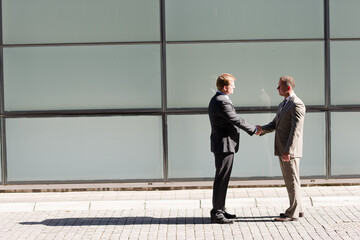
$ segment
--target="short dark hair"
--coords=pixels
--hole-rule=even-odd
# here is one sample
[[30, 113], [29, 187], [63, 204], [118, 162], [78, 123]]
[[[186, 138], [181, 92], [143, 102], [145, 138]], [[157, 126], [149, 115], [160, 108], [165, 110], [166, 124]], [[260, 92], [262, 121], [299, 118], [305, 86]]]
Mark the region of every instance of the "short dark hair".
[[217, 77], [216, 84], [217, 88], [219, 91], [223, 89], [224, 86], [229, 86], [231, 82], [231, 81], [235, 81], [236, 79], [232, 74], [226, 73], [221, 74], [218, 78]]

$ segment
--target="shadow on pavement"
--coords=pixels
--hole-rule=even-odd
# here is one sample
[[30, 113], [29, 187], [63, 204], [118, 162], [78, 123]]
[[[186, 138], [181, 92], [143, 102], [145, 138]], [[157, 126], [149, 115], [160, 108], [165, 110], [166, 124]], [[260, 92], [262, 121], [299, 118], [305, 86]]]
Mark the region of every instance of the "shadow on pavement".
[[[185, 217], [163, 218], [146, 217], [139, 216], [141, 217], [100, 217], [78, 218], [61, 218], [47, 219], [43, 221], [39, 222], [21, 222], [18, 224], [27, 225], [34, 225], [57, 226], [76, 226], [107, 225], [137, 225], [160, 224], [170, 225], [185, 224], [211, 224], [210, 218], [195, 217]], [[272, 222], [272, 215], [267, 217], [238, 217], [234, 222]]]
[[237, 222], [274, 222], [274, 218], [279, 217], [277, 216], [259, 216], [257, 217], [253, 216], [251, 217], [236, 217], [238, 218], [234, 221]]
[[179, 217], [169, 218], [158, 218], [152, 217], [140, 216], [138, 217], [100, 217], [78, 218], [67, 218], [49, 219], [39, 222], [20, 222], [20, 224], [25, 225], [41, 224], [48, 226], [67, 226], [100, 225], [136, 225], [159, 224], [210, 224], [210, 218], [195, 217], [183, 218]]

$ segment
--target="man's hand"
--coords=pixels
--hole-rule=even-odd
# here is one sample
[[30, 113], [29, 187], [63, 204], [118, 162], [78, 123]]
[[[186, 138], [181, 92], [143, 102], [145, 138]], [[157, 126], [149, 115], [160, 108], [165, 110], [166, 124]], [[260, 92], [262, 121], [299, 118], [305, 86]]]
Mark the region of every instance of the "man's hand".
[[282, 160], [285, 162], [290, 162], [290, 154], [288, 153], [283, 153]]
[[256, 125], [256, 127], [257, 131], [256, 131], [255, 135], [259, 135], [263, 133], [263, 131], [260, 125]]

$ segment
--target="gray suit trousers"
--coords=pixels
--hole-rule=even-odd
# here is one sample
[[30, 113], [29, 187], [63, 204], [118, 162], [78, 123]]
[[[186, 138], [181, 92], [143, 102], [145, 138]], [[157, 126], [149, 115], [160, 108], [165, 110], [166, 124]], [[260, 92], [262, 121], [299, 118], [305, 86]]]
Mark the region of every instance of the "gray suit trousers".
[[301, 197], [301, 190], [300, 179], [299, 168], [300, 158], [292, 158], [291, 157], [290, 162], [286, 162], [282, 161], [281, 157], [279, 157], [280, 164], [282, 172], [289, 198], [290, 203], [290, 207], [286, 210], [285, 215], [288, 217], [295, 218], [299, 218], [299, 212], [302, 212]]

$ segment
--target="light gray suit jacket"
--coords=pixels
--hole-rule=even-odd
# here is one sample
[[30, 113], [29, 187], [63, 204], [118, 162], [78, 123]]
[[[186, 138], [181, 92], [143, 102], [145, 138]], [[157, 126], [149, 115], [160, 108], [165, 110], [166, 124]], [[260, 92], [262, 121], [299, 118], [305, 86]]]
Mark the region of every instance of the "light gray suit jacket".
[[266, 125], [262, 126], [263, 134], [275, 131], [275, 156], [281, 156], [285, 153], [289, 153], [293, 158], [298, 158], [302, 157], [303, 145], [303, 128], [306, 108], [303, 102], [294, 94], [287, 103], [282, 110], [282, 102], [278, 107], [276, 116], [273, 121]]

